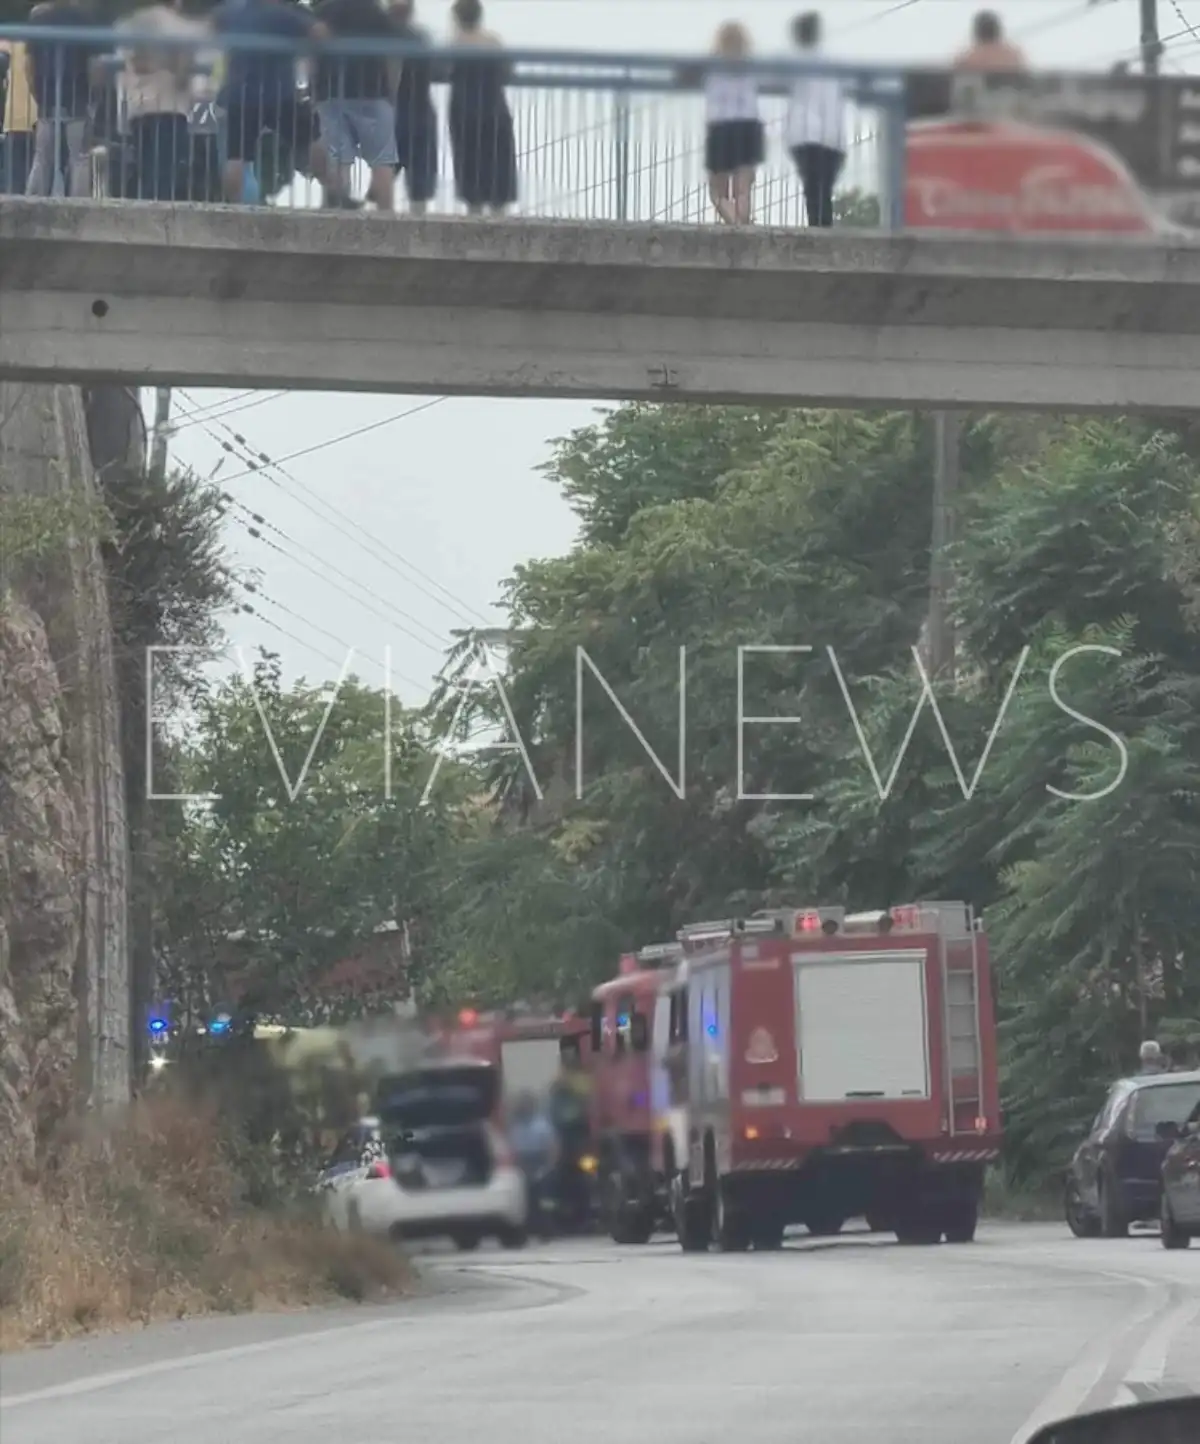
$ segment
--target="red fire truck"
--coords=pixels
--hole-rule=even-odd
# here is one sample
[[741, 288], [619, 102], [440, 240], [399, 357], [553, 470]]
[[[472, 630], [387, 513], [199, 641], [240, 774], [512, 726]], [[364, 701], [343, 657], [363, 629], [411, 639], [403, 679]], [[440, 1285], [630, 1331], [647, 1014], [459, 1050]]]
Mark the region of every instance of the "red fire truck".
[[604, 1226], [617, 1244], [645, 1244], [660, 1226], [672, 1227], [666, 1178], [653, 1168], [654, 1105], [651, 1068], [652, 1030], [665, 970], [673, 973], [683, 957], [682, 945], [674, 943], [652, 945], [622, 957], [618, 976], [596, 988], [592, 1000], [590, 1066], [593, 1075], [592, 1130], [599, 1162], [601, 1214]]
[[998, 1155], [1001, 1141], [994, 1018], [986, 939], [969, 906], [961, 902], [924, 902], [851, 916], [836, 908], [771, 911], [740, 920], [696, 924], [682, 931], [683, 962], [664, 984], [652, 1036], [665, 1107], [661, 1109], [657, 1166], [669, 1179], [676, 1230], [684, 1250], [779, 1248], [786, 1225], [800, 1221], [817, 1234], [836, 1233], [847, 1218], [861, 1215], [906, 1243], [967, 1242], [974, 1238], [985, 1168]]
[[434, 1020], [430, 1025], [431, 1036], [449, 1052], [490, 1062], [499, 1069], [502, 1079], [502, 1098], [507, 1101], [526, 1090], [545, 1097], [558, 1075], [563, 1045], [571, 1040], [585, 1044], [589, 1028], [588, 1018], [572, 1012], [554, 1015], [513, 1011], [482, 1013], [470, 1008], [462, 1010], [453, 1020]]

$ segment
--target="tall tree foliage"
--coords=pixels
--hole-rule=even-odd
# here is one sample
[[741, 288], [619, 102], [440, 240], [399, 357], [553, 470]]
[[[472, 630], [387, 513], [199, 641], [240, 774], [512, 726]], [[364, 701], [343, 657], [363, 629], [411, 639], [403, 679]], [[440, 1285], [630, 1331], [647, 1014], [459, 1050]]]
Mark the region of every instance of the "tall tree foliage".
[[[253, 1004], [267, 1012], [288, 1012], [330, 966], [353, 952], [383, 925], [406, 927], [415, 947], [414, 969], [426, 962], [440, 902], [438, 864], [454, 834], [456, 781], [453, 771], [428, 789], [434, 763], [419, 721], [352, 677], [338, 684], [284, 686], [276, 657], [261, 658], [252, 676], [227, 679], [200, 703], [186, 753], [187, 792], [210, 795], [210, 800], [192, 805], [178, 860], [186, 884], [178, 889], [173, 927], [177, 977], [212, 992], [226, 985], [232, 959]], [[413, 978], [396, 975], [396, 996], [402, 996]]]
[[[1197, 813], [1200, 576], [1194, 460], [1173, 434], [1136, 423], [977, 419], [967, 432], [955, 610], [960, 646], [956, 679], [932, 679], [936, 716], [915, 656], [927, 602], [931, 459], [928, 426], [920, 417], [625, 407], [560, 443], [549, 466], [581, 515], [582, 540], [570, 555], [516, 570], [502, 683], [477, 681], [458, 717], [462, 734], [501, 736], [516, 719], [542, 796], [538, 798], [521, 752], [498, 753], [482, 772], [501, 808], [493, 827], [471, 843], [481, 871], [462, 894], [463, 957], [482, 939], [498, 977], [603, 976], [621, 948], [667, 934], [683, 920], [786, 898], [880, 905], [919, 895], [962, 896], [986, 911], [1000, 988], [1006, 1101], [1013, 1167], [1034, 1178], [1060, 1160], [1111, 1075], [1129, 1064], [1145, 1029], [1188, 1039], [1200, 1014], [1200, 972], [1195, 949], [1200, 823]], [[802, 719], [798, 725], [746, 726], [738, 771], [738, 647], [812, 648], [811, 653], [744, 653], [741, 713]], [[440, 712], [457, 707], [472, 655], [469, 637], [448, 665]], [[685, 780], [678, 798], [663, 771], [678, 784], [679, 648], [687, 650]], [[661, 772], [592, 671], [592, 663], [661, 759]], [[811, 802], [749, 800], [749, 794], [811, 793]], [[587, 655], [577, 716], [578, 649]]]

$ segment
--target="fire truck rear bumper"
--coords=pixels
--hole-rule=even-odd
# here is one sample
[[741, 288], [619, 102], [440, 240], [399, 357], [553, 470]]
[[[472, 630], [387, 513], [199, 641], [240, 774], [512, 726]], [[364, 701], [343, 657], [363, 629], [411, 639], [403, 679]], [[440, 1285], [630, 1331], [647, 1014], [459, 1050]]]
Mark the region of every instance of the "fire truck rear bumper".
[[859, 1160], [910, 1160], [915, 1163], [924, 1162], [937, 1167], [976, 1164], [984, 1165], [997, 1161], [1001, 1153], [998, 1142], [959, 1142], [940, 1141], [936, 1144], [901, 1141], [890, 1143], [835, 1145], [815, 1145], [801, 1154], [734, 1159], [728, 1171], [737, 1174], [757, 1174], [781, 1172], [796, 1172], [823, 1162]]
[[995, 1146], [944, 1147], [940, 1145], [928, 1152], [929, 1161], [936, 1165], [969, 1164], [985, 1164], [997, 1161], [1000, 1156], [1000, 1148]]

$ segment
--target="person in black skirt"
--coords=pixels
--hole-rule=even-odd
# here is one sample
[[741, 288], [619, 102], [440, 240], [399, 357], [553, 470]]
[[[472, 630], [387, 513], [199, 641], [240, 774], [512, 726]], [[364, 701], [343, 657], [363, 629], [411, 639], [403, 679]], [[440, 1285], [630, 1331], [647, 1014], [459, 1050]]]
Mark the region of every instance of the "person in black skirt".
[[[396, 137], [398, 157], [397, 171], [404, 171], [410, 214], [424, 214], [427, 204], [435, 194], [438, 175], [438, 121], [432, 98], [433, 62], [422, 57], [405, 57], [400, 71], [396, 101]], [[390, 10], [397, 37], [411, 44], [430, 46], [428, 34], [415, 24], [415, 0], [393, 0]]]
[[458, 198], [465, 203], [470, 214], [500, 214], [518, 198], [515, 131], [504, 88], [506, 66], [502, 56], [486, 54], [502, 47], [499, 38], [482, 28], [483, 12], [480, 0], [456, 0], [451, 11], [456, 30], [451, 43], [456, 47], [479, 49], [479, 57], [454, 61], [451, 67], [449, 125]]
[[[710, 195], [719, 218], [727, 224], [748, 224], [752, 219], [752, 196], [755, 173], [765, 156], [764, 130], [759, 111], [758, 85], [755, 76], [726, 71], [708, 74], [704, 89], [707, 121], [705, 159]], [[731, 22], [720, 27], [713, 53], [724, 60], [747, 59], [751, 44], [743, 26]]]

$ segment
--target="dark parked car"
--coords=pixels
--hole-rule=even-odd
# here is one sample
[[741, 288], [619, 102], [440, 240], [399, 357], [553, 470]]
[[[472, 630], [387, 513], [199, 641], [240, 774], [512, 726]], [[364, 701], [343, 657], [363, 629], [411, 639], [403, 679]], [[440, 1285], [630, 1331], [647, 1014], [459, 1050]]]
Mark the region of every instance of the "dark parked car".
[[1200, 1103], [1200, 1071], [1145, 1075], [1124, 1079], [1114, 1084], [1089, 1133], [1077, 1149], [1067, 1173], [1064, 1204], [1067, 1223], [1076, 1237], [1122, 1237], [1133, 1222], [1156, 1220], [1160, 1218], [1163, 1161], [1186, 1121]]
[[1186, 1248], [1193, 1236], [1200, 1237], [1200, 1102], [1198, 1102], [1180, 1130], [1177, 1138], [1168, 1151], [1162, 1167], [1161, 1234], [1163, 1247], [1170, 1249]]

